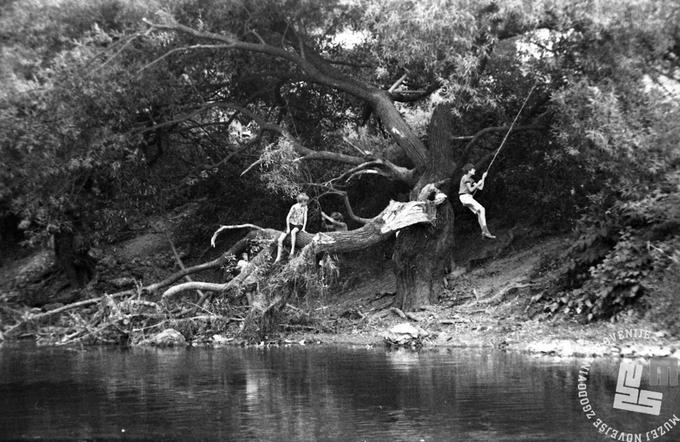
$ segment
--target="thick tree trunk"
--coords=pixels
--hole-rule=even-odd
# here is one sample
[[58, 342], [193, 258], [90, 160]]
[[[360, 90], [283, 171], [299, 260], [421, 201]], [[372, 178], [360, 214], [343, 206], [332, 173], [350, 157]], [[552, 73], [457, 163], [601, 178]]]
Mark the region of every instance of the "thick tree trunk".
[[[448, 202], [437, 207], [436, 220], [431, 226], [417, 225], [401, 231], [397, 238], [393, 257], [397, 279], [397, 288], [396, 305], [404, 310], [415, 310], [422, 306], [436, 302], [443, 288], [443, 278], [449, 269], [454, 240], [453, 230], [454, 218], [452, 206], [457, 200], [457, 189], [451, 183], [440, 188], [448, 195]], [[412, 192], [412, 199], [419, 195], [428, 183], [433, 183], [452, 178], [456, 164], [453, 150], [450, 144], [450, 137], [452, 133], [452, 116], [447, 106], [441, 105], [434, 110], [429, 129], [429, 152], [430, 162]]]
[[435, 303], [443, 287], [443, 278], [449, 267], [453, 241], [453, 211], [450, 203], [444, 203], [437, 212], [437, 220], [433, 226], [414, 226], [402, 231], [396, 241], [393, 258], [395, 266], [397, 279], [397, 293], [395, 305], [403, 310], [412, 311], [422, 306]]
[[66, 274], [73, 288], [80, 288], [86, 285], [92, 277], [94, 272], [94, 260], [87, 255], [87, 248], [84, 243], [83, 235], [67, 231], [55, 233], [54, 238], [54, 247], [56, 263]]

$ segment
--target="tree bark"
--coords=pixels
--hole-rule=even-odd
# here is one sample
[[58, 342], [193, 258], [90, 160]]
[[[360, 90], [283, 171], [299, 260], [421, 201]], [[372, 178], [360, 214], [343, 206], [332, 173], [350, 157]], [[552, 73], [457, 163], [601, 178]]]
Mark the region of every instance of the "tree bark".
[[87, 284], [93, 276], [94, 270], [94, 264], [92, 259], [87, 254], [87, 248], [84, 244], [84, 236], [80, 234], [75, 234], [69, 231], [59, 232], [54, 234], [54, 247], [56, 263], [65, 273], [72, 287], [77, 288], [81, 288]]
[[[397, 290], [395, 305], [405, 311], [413, 311], [422, 306], [434, 303], [443, 289], [443, 278], [449, 269], [454, 240], [453, 228], [454, 224], [454, 216], [452, 206], [457, 198], [456, 187], [448, 181], [449, 185], [441, 187], [448, 197], [446, 203], [437, 206], [436, 219], [431, 226], [416, 225], [401, 231], [397, 238], [393, 255], [397, 280]], [[449, 142], [452, 130], [452, 116], [447, 106], [441, 105], [434, 110], [429, 129], [429, 162], [424, 172], [412, 192], [412, 200], [416, 194], [419, 199], [435, 197], [431, 193], [423, 192], [427, 183], [434, 183], [451, 179], [456, 168], [454, 152]]]

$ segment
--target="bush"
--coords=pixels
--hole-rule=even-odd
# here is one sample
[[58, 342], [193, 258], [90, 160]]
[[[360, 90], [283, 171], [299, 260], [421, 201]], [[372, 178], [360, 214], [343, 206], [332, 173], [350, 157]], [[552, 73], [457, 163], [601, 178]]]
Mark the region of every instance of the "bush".
[[674, 295], [668, 285], [673, 278], [668, 275], [668, 268], [680, 261], [679, 241], [680, 211], [680, 195], [677, 191], [665, 192], [657, 191], [638, 200], [616, 203], [599, 219], [593, 214], [584, 217], [580, 222], [576, 240], [568, 253], [569, 261], [563, 270], [546, 310], [551, 313], [574, 314], [588, 321], [613, 317], [644, 297], [645, 302], [637, 304], [644, 309], [655, 308], [658, 314], [659, 305], [664, 305], [676, 311]]

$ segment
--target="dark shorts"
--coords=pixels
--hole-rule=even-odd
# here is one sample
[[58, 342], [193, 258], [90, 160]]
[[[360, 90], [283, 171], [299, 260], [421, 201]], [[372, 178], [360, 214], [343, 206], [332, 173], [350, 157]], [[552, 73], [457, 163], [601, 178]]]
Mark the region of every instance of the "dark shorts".
[[302, 225], [295, 224], [291, 224], [290, 227], [291, 231], [296, 228], [299, 230], [297, 231], [301, 231], [303, 227]]

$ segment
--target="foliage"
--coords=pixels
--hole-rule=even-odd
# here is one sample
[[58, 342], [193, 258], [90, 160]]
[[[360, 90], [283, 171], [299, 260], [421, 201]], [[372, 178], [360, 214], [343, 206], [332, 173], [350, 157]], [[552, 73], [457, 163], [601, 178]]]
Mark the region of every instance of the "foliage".
[[666, 193], [659, 192], [632, 202], [619, 202], [609, 209], [605, 219], [599, 220], [586, 217], [581, 221], [581, 233], [568, 253], [570, 259], [560, 283], [563, 290], [554, 295], [547, 309], [552, 312], [560, 311], [567, 314], [576, 314], [590, 320], [610, 317], [623, 310], [641, 298], [645, 298], [647, 306], [654, 306], [660, 301], [654, 298], [661, 295], [654, 288], [661, 274], [671, 265], [678, 252], [677, 245], [680, 238], [680, 194], [677, 188], [673, 191]]
[[[255, 222], [282, 219], [287, 203], [281, 200], [304, 190], [315, 196], [351, 165], [336, 162], [302, 160], [291, 140], [252, 121], [249, 112], [284, 129], [306, 148], [363, 157], [389, 158], [397, 146], [382, 121], [370, 117], [365, 100], [314, 82], [301, 67], [266, 53], [194, 46], [212, 42], [176, 32], [149, 32], [142, 19], [185, 24], [201, 31], [228, 34], [253, 44], [264, 42], [292, 53], [309, 47], [327, 62], [328, 73], [387, 90], [406, 74], [393, 92], [423, 94], [421, 99], [396, 105], [404, 120], [426, 144], [432, 111], [442, 104], [450, 107], [453, 162], [471, 161], [485, 165], [505, 132], [500, 130], [483, 136], [467, 151], [469, 139], [484, 128], [508, 125], [533, 87], [534, 91], [517, 125], [537, 127], [512, 133], [494, 166], [482, 198], [490, 213], [504, 213], [499, 222], [532, 224], [544, 229], [569, 229], [576, 225], [577, 242], [569, 253], [572, 265], [565, 273], [556, 306], [596, 318], [610, 315], [648, 292], [646, 281], [660, 261], [645, 244], [663, 249], [675, 235], [678, 155], [677, 142], [680, 137], [677, 72], [680, 11], [655, 0], [580, 1], [552, 0], [493, 2], [433, 1], [175, 0], [171, 2], [107, 0], [11, 2], [0, 18], [2, 33], [0, 111], [0, 217], [18, 221], [31, 244], [43, 244], [56, 232], [80, 232], [90, 245], [114, 241], [158, 215], [200, 199], [204, 208], [186, 231], [204, 236], [219, 218]], [[395, 198], [405, 185], [374, 176], [357, 178], [372, 192], [364, 199]], [[240, 176], [254, 161], [259, 166]], [[400, 167], [412, 166], [398, 157]], [[376, 201], [362, 201], [367, 208]]]
[[290, 141], [282, 137], [277, 143], [273, 143], [264, 147], [259, 160], [263, 171], [261, 178], [265, 183], [267, 188], [274, 193], [279, 193], [293, 199], [302, 191], [300, 185], [296, 183], [296, 179], [299, 175], [299, 158], [294, 151]]

